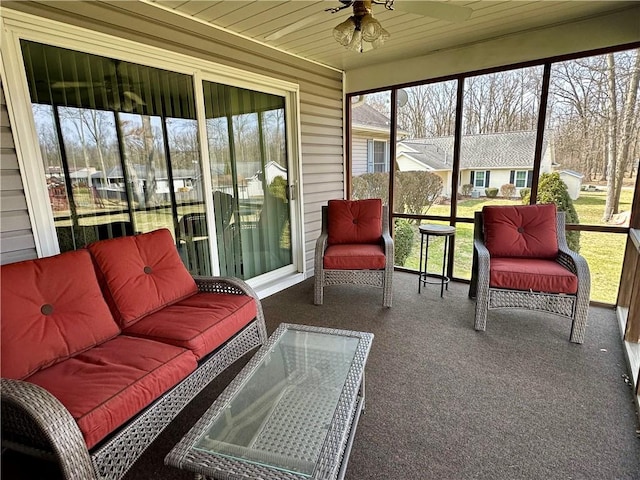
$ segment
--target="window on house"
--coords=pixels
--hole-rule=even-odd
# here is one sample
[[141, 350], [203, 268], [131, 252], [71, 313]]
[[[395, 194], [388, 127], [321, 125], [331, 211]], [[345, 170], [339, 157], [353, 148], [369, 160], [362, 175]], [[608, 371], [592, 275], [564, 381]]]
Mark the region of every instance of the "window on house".
[[479, 188], [484, 188], [489, 186], [488, 181], [490, 177], [490, 171], [476, 171], [471, 173], [474, 178], [473, 183], [474, 187]]
[[369, 172], [388, 172], [388, 143], [385, 141], [371, 140], [369, 144], [369, 150], [368, 154], [370, 159], [369, 168]]
[[530, 188], [532, 184], [532, 175], [533, 171], [529, 170], [524, 171], [512, 171], [511, 174], [510, 183], [514, 185], [517, 188], [523, 188], [527, 187]]

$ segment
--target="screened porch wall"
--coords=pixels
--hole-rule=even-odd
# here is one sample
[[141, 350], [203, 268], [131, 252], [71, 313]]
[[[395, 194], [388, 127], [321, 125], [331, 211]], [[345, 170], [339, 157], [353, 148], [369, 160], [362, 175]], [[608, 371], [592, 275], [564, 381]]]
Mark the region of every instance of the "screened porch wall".
[[3, 8], [9, 8], [179, 53], [287, 81], [298, 83], [300, 90], [300, 124], [304, 234], [307, 276], [312, 274], [315, 241], [320, 232], [320, 207], [330, 199], [343, 197], [344, 185], [342, 98], [342, 73], [285, 54], [226, 33], [186, 18], [181, 17], [140, 2], [56, 2], [47, 4], [40, 2], [3, 2]]

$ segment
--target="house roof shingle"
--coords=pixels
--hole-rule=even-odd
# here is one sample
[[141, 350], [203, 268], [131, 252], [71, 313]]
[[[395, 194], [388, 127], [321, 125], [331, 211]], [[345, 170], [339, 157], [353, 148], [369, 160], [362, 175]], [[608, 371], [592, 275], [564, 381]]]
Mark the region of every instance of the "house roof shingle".
[[[532, 168], [534, 158], [536, 135], [536, 131], [520, 131], [473, 135], [463, 135], [461, 145], [461, 168], [468, 169], [519, 167]], [[404, 140], [401, 143], [419, 152], [406, 154], [434, 169], [450, 169], [453, 152], [454, 136]], [[543, 153], [546, 148], [546, 139], [543, 145]]]
[[361, 104], [357, 104], [352, 106], [351, 114], [352, 118], [352, 124], [355, 125], [389, 129], [390, 123], [388, 117], [378, 111], [368, 104], [363, 103]]

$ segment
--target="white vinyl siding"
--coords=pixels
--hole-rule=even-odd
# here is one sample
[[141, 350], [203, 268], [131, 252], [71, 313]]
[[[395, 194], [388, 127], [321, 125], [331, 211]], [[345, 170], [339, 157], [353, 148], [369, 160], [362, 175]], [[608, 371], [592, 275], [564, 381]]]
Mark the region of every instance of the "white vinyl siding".
[[351, 156], [352, 160], [352, 176], [358, 176], [368, 172], [367, 168], [368, 162], [368, 139], [361, 137], [353, 136], [351, 144], [352, 146]]
[[312, 275], [315, 242], [320, 232], [321, 208], [329, 199], [344, 198], [344, 174], [342, 72], [320, 66], [212, 28], [192, 20], [163, 11], [143, 2], [120, 2], [113, 4], [98, 2], [67, 3], [60, 2], [44, 5], [33, 2], [11, 4], [17, 9], [29, 13], [159, 48], [281, 80], [299, 84], [299, 128], [302, 184], [298, 191], [302, 194], [306, 275]]
[[2, 219], [0, 223], [0, 264], [12, 263], [18, 261], [36, 258], [37, 255], [21, 177], [4, 92], [4, 87], [0, 80], [0, 208]]

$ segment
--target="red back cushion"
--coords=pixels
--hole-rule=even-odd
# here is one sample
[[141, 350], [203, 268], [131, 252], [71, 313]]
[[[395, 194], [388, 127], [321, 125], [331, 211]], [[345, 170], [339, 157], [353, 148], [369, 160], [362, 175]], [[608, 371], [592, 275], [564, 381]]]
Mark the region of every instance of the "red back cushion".
[[328, 205], [328, 244], [379, 243], [382, 235], [382, 204], [381, 199], [366, 199], [357, 201], [343, 200], [329, 200]]
[[101, 292], [90, 255], [85, 249], [49, 257], [1, 266], [0, 306], [1, 316], [1, 377], [22, 379], [39, 370], [99, 344], [119, 334], [120, 330], [114, 320]]
[[132, 324], [144, 316], [196, 293], [198, 290], [194, 280], [181, 261], [170, 232], [166, 229], [161, 229], [149, 233], [100, 241], [87, 246], [102, 276], [103, 288], [107, 290], [106, 296], [110, 297], [114, 316], [122, 328]]
[[539, 204], [541, 205], [487, 206], [483, 207], [484, 240], [487, 248], [492, 256], [507, 257], [557, 258], [558, 248], [556, 230], [556, 204]]

